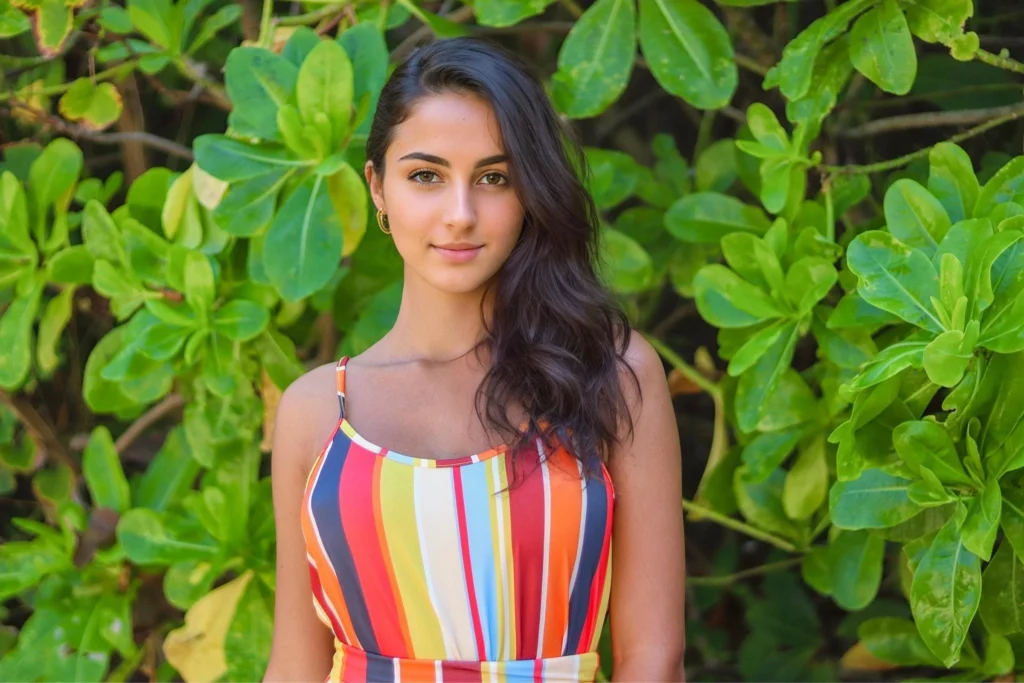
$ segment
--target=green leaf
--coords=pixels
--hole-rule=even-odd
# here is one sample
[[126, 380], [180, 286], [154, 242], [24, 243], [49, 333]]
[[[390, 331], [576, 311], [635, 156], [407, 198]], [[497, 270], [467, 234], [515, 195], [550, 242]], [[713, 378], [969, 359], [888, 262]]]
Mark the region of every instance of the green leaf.
[[893, 432], [893, 442], [897, 452], [903, 461], [915, 473], [923, 466], [935, 473], [939, 480], [945, 483], [955, 485], [972, 486], [973, 482], [964, 470], [955, 446], [948, 432], [938, 423], [928, 420], [901, 423]]
[[39, 0], [35, 3], [35, 15], [33, 19], [37, 47], [41, 56], [48, 58], [55, 58], [60, 54], [64, 44], [73, 27], [73, 10], [67, 3], [59, 0]]
[[752, 368], [740, 377], [735, 396], [735, 408], [739, 429], [744, 432], [750, 432], [754, 430], [763, 416], [770, 410], [772, 395], [778, 386], [784, 373], [790, 366], [799, 336], [798, 322], [794, 321], [788, 324]]
[[858, 629], [858, 636], [861, 642], [870, 653], [884, 662], [904, 666], [926, 666], [939, 667], [941, 663], [928, 648], [914, 623], [910, 620], [894, 617], [877, 617], [863, 622]]
[[800, 451], [792, 467], [786, 475], [783, 494], [783, 506], [788, 517], [797, 520], [809, 519], [826, 500], [829, 483], [829, 476], [824, 435], [819, 435]]
[[25, 257], [25, 261], [34, 260], [37, 255], [36, 247], [30, 236], [30, 232], [28, 207], [24, 188], [16, 176], [9, 171], [4, 171], [0, 176], [0, 253], [10, 251]]
[[737, 502], [740, 510], [746, 519], [761, 528], [790, 539], [799, 539], [804, 535], [801, 527], [787, 517], [783, 509], [782, 496], [784, 484], [784, 473], [779, 470], [773, 471], [769, 477], [760, 482], [754, 482], [746, 477], [746, 468], [742, 466], [735, 471], [734, 482]]
[[[941, 142], [932, 148], [929, 154], [929, 166], [928, 189], [940, 202], [952, 223], [956, 223], [972, 216], [980, 191], [980, 185], [974, 173], [972, 161], [964, 150], [955, 144], [947, 142]], [[908, 20], [913, 12], [908, 8], [907, 12]]]
[[213, 269], [208, 258], [200, 252], [190, 252], [187, 257], [185, 268], [185, 299], [189, 306], [202, 318], [209, 312], [213, 305], [216, 295], [216, 284]]
[[803, 98], [808, 92], [811, 86], [815, 63], [823, 47], [828, 43], [846, 32], [849, 22], [866, 9], [873, 6], [873, 0], [850, 0], [841, 4], [813, 22], [785, 46], [781, 60], [777, 66], [778, 84], [782, 93], [789, 100], [794, 101]]
[[10, 390], [19, 389], [27, 379], [32, 366], [33, 336], [33, 325], [38, 311], [44, 282], [37, 282], [28, 294], [16, 297], [0, 318], [0, 349], [4, 349], [0, 356], [0, 387]]
[[917, 70], [917, 57], [907, 20], [896, 0], [883, 0], [880, 4], [858, 18], [851, 29], [850, 38], [850, 58], [856, 69], [883, 90], [898, 95], [906, 95], [913, 86]]
[[242, 342], [251, 340], [263, 332], [269, 322], [269, 313], [265, 308], [254, 302], [242, 299], [234, 299], [213, 314], [213, 324], [215, 329], [232, 340]]
[[922, 250], [927, 255], [932, 255], [951, 226], [950, 219], [942, 205], [929, 191], [913, 180], [903, 178], [896, 181], [886, 192], [884, 202], [885, 215], [889, 232], [898, 240], [909, 247]]
[[[230, 127], [240, 134], [273, 141], [281, 141], [277, 126], [277, 110], [290, 100], [298, 79], [299, 70], [285, 58], [262, 48], [244, 46], [233, 49], [228, 56], [225, 68], [225, 85], [233, 106], [229, 118]], [[200, 165], [214, 176], [226, 180], [204, 164], [200, 158]]]
[[711, 11], [696, 0], [640, 0], [639, 35], [641, 48], [653, 76], [664, 89], [700, 109], [719, 109], [730, 101], [737, 87], [738, 75], [732, 44], [725, 29]]
[[82, 231], [85, 244], [89, 251], [95, 259], [102, 259], [117, 264], [123, 264], [127, 262], [127, 255], [124, 238], [122, 234], [105, 208], [97, 200], [91, 200], [86, 204], [83, 214]]
[[308, 166], [310, 162], [293, 160], [285, 150], [277, 146], [248, 144], [220, 135], [203, 135], [196, 138], [194, 148], [198, 164], [202, 170], [220, 180], [233, 183], [276, 172], [278, 167], [294, 168]]
[[274, 383], [282, 390], [288, 386], [304, 372], [304, 368], [297, 358], [294, 346], [290, 339], [273, 329], [269, 327], [257, 340], [256, 344], [260, 355], [261, 364]]
[[704, 149], [698, 157], [695, 166], [695, 180], [697, 190], [701, 192], [709, 192], [725, 193], [732, 187], [738, 176], [736, 156], [736, 144], [733, 139], [719, 139]]
[[1010, 543], [1002, 543], [984, 572], [982, 583], [982, 594], [979, 609], [979, 614], [989, 632], [1000, 635], [1008, 635], [1024, 631], [1024, 565], [1014, 551]]
[[999, 205], [1012, 202], [1024, 203], [1024, 156], [1015, 158], [998, 171], [982, 188], [973, 212], [974, 217], [988, 217]]
[[343, 238], [338, 214], [334, 211], [322, 177], [314, 176], [302, 183], [284, 203], [268, 230], [264, 247], [264, 263], [267, 275], [286, 301], [296, 301], [312, 294], [325, 285], [338, 265], [341, 256]]
[[966, 22], [973, 14], [973, 0], [903, 0], [907, 20], [912, 33], [925, 42], [946, 44], [963, 34], [963, 28]]
[[175, 50], [180, 47], [174, 39], [175, 34], [180, 33], [180, 17], [176, 15], [170, 0], [129, 0], [128, 7], [129, 15], [135, 27], [152, 42], [162, 47]]
[[134, 563], [164, 565], [188, 559], [209, 560], [217, 555], [219, 549], [211, 543], [188, 540], [174, 533], [165, 523], [163, 516], [147, 508], [135, 508], [123, 515], [118, 523], [116, 535], [124, 550], [126, 556]]
[[849, 611], [856, 611], [866, 607], [876, 598], [881, 582], [885, 543], [881, 536], [867, 531], [840, 531], [829, 545], [831, 583], [831, 593], [837, 604]]
[[89, 284], [92, 280], [94, 261], [96, 261], [86, 245], [75, 245], [58, 251], [47, 263], [47, 280], [54, 283], [74, 285]]
[[721, 241], [722, 252], [729, 266], [746, 280], [772, 293], [781, 293], [784, 288], [784, 277], [779, 259], [764, 240], [748, 232], [734, 232], [724, 236]]
[[796, 309], [798, 315], [802, 317], [809, 313], [817, 302], [825, 297], [835, 284], [838, 278], [838, 274], [832, 264], [823, 259], [815, 257], [805, 257], [793, 263], [786, 275], [785, 286], [785, 293], [788, 300]]
[[502, 27], [511, 26], [529, 17], [541, 13], [554, 0], [476, 0], [473, 6], [478, 20], [483, 26]]
[[745, 327], [761, 321], [780, 317], [784, 314], [761, 289], [743, 280], [726, 267], [718, 264], [712, 264], [702, 268], [693, 279], [694, 297], [701, 316], [710, 323], [718, 327]]
[[762, 357], [776, 342], [783, 334], [789, 332], [790, 322], [785, 319], [779, 319], [754, 333], [732, 356], [727, 369], [730, 376], [735, 377], [742, 375]]
[[651, 255], [638, 243], [629, 236], [610, 228], [603, 228], [601, 236], [604, 255], [601, 271], [605, 279], [614, 291], [625, 294], [640, 293], [650, 286], [654, 273]]
[[122, 98], [115, 86], [109, 82], [95, 83], [87, 76], [74, 81], [60, 99], [58, 105], [60, 113], [68, 120], [80, 122], [83, 127], [89, 130], [101, 130], [111, 125], [119, 119], [122, 111]]
[[16, 9], [8, 7], [0, 11], [0, 38], [8, 38], [16, 36], [31, 30], [32, 26], [31, 22], [29, 18]]
[[327, 193], [341, 223], [343, 240], [342, 257], [347, 257], [354, 253], [365, 235], [368, 218], [368, 196], [366, 187], [361, 177], [349, 164], [345, 162], [335, 174], [327, 177]]
[[986, 562], [990, 559], [1000, 521], [1002, 501], [998, 480], [994, 478], [990, 478], [981, 494], [973, 498], [968, 507], [967, 515], [962, 527], [962, 542], [968, 550]]
[[179, 426], [172, 429], [164, 443], [153, 459], [140, 479], [134, 496], [137, 507], [161, 512], [178, 502], [190, 490], [201, 468], [199, 461], [193, 457], [185, 437], [183, 427]]
[[944, 331], [943, 325], [932, 310], [931, 300], [939, 296], [938, 275], [933, 264], [923, 252], [909, 247], [884, 231], [868, 231], [857, 236], [851, 243], [847, 252], [848, 267], [859, 277], [858, 293], [867, 302], [881, 309], [889, 312], [916, 326], [938, 333]]
[[222, 7], [203, 21], [200, 31], [187, 47], [187, 54], [193, 54], [199, 50], [215, 37], [217, 33], [237, 22], [243, 16], [242, 6], [235, 4], [230, 4]]
[[308, 55], [298, 72], [296, 86], [297, 103], [303, 122], [314, 126], [317, 113], [326, 115], [330, 133], [327, 140], [329, 150], [341, 148], [349, 133], [351, 126], [353, 87], [353, 77], [352, 66], [343, 47], [335, 41], [322, 41]]
[[727, 195], [711, 192], [701, 192], [682, 197], [669, 208], [665, 215], [665, 225], [667, 230], [678, 239], [701, 244], [718, 244], [725, 235], [738, 231], [742, 231], [763, 235], [771, 225], [762, 211]]
[[337, 39], [348, 55], [352, 66], [353, 76], [353, 101], [358, 109], [361, 102], [366, 101], [368, 105], [365, 115], [361, 121], [355, 120], [356, 135], [368, 134], [379, 94], [386, 80], [388, 69], [388, 49], [382, 34], [375, 24], [367, 22], [361, 22], [345, 30]]
[[263, 231], [272, 220], [280, 192], [293, 175], [296, 169], [287, 167], [277, 167], [271, 169], [268, 173], [231, 184], [213, 213], [214, 218], [223, 229], [230, 234], [241, 237], [253, 236]]
[[851, 390], [860, 390], [877, 384], [893, 377], [909, 368], [920, 368], [923, 364], [924, 353], [927, 346], [926, 342], [902, 342], [891, 345], [882, 350], [869, 363], [862, 367], [860, 372], [849, 385]]
[[839, 329], [864, 327], [873, 330], [883, 326], [898, 323], [901, 319], [864, 301], [855, 291], [845, 295], [840, 299], [835, 309], [829, 317], [827, 325], [828, 329]]
[[64, 330], [71, 318], [75, 288], [67, 287], [48, 301], [41, 318], [38, 337], [37, 360], [41, 374], [48, 377], [59, 365], [58, 347]]
[[1024, 560], [1024, 491], [1015, 485], [1005, 484], [1001, 487], [1002, 497], [1002, 512], [1000, 524], [1006, 539], [1013, 548], [1018, 559]]
[[115, 448], [114, 442], [108, 429], [103, 426], [95, 427], [83, 454], [82, 470], [95, 507], [105, 507], [122, 514], [128, 511], [131, 506], [129, 486], [120, 462], [120, 457]]
[[30, 167], [29, 184], [31, 191], [30, 196], [34, 199], [35, 215], [37, 223], [35, 236], [38, 243], [45, 242], [42, 222], [46, 215], [46, 208], [54, 204], [66, 206], [73, 192], [74, 187], [83, 166], [83, 156], [79, 147], [66, 138], [57, 138], [47, 145]]
[[907, 492], [910, 480], [888, 474], [879, 469], [868, 469], [856, 480], [846, 482], [842, 481], [835, 483], [830, 491], [830, 512], [833, 523], [837, 528], [849, 530], [888, 528], [914, 517], [921, 509], [910, 501]]
[[596, 0], [574, 24], [559, 51], [557, 64], [558, 70], [553, 77], [555, 104], [569, 118], [589, 118], [601, 113], [617, 100], [628, 84], [636, 54], [636, 27], [635, 6], [632, 0]]
[[784, 462], [788, 455], [796, 448], [798, 444], [806, 435], [807, 431], [806, 427], [793, 427], [786, 430], [760, 433], [752, 439], [744, 446], [741, 456], [746, 472], [744, 476], [746, 480], [752, 483], [759, 483], [763, 481]]
[[911, 608], [921, 636], [932, 652], [949, 668], [961, 658], [961, 649], [981, 599], [981, 575], [980, 560], [964, 546], [959, 533], [964, 514], [961, 509], [939, 532], [921, 560], [914, 574], [910, 597]]
[[588, 180], [588, 187], [598, 208], [610, 208], [619, 204], [632, 194], [637, 184], [640, 167], [630, 155], [618, 151], [587, 147], [585, 151], [588, 163], [592, 172]]
[[923, 356], [923, 366], [932, 382], [944, 387], [953, 387], [959, 383], [972, 359], [974, 347], [978, 334], [978, 321], [972, 321], [967, 333], [951, 330], [939, 335], [926, 346]]

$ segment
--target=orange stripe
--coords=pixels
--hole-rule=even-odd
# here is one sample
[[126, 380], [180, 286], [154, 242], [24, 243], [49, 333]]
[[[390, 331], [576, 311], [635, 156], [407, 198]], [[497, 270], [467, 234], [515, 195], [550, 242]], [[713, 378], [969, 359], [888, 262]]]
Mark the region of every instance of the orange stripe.
[[545, 618], [545, 632], [542, 636], [544, 657], [562, 656], [562, 642], [569, 617], [570, 585], [579, 539], [582, 509], [582, 492], [576, 460], [561, 447], [549, 462], [549, 469], [551, 492], [551, 535], [547, 593], [547, 614]]

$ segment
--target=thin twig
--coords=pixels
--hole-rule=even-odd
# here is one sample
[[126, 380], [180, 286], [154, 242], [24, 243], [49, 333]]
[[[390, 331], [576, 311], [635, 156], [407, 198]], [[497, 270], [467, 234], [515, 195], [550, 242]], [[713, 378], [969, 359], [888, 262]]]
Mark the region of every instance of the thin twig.
[[692, 512], [726, 527], [770, 544], [782, 550], [789, 552], [799, 552], [798, 548], [791, 543], [774, 535], [751, 526], [745, 523], [721, 514], [709, 508], [704, 507], [687, 500], [682, 499], [682, 507], [688, 512]]
[[719, 386], [705, 377], [698, 371], [689, 365], [662, 341], [649, 335], [644, 335], [647, 340], [670, 365], [697, 386], [712, 396], [718, 396], [721, 391]]
[[70, 468], [73, 474], [77, 476], [79, 470], [75, 462], [69, 455], [49, 422], [41, 416], [27, 399], [23, 396], [11, 394], [0, 388], [0, 403], [6, 404], [15, 416], [45, 453]]
[[1011, 58], [989, 52], [983, 49], [978, 49], [975, 54], [975, 58], [990, 65], [1020, 74], [1024, 74], [1024, 64]]
[[[427, 25], [423, 25], [411, 34], [399, 44], [391, 54], [391, 61], [395, 63], [400, 62], [417, 46], [423, 41], [433, 35], [432, 29]], [[473, 8], [470, 6], [465, 6], [448, 15], [443, 18], [451, 22], [458, 23], [462, 23], [469, 20], [473, 14]]]
[[[62, 94], [68, 90], [77, 80], [72, 80], [59, 84], [42, 88], [34, 88], [30, 86], [21, 89], [0, 93], [0, 101], [26, 96], [29, 97], [50, 96]], [[127, 61], [95, 74], [92, 80], [97, 82], [116, 78], [121, 75], [134, 69], [137, 61]]]
[[[822, 170], [828, 173], [845, 174], [868, 174], [886, 171], [901, 167], [919, 158], [926, 157], [930, 152], [931, 146], [891, 160], [864, 165], [829, 165], [821, 166]], [[958, 143], [986, 132], [1005, 123], [1016, 120], [1024, 113], [1024, 109], [1015, 112], [984, 123], [951, 137], [947, 141], [953, 143]]]
[[139, 142], [144, 145], [184, 159], [190, 161], [194, 160], [194, 155], [190, 148], [173, 141], [165, 139], [147, 132], [138, 131], [107, 133], [93, 132], [78, 128], [74, 133], [76, 137], [84, 138], [100, 144], [119, 144], [123, 142]]
[[722, 576], [688, 576], [686, 580], [689, 585], [715, 587], [726, 586], [751, 577], [791, 568], [802, 563], [803, 558], [797, 557], [762, 565]]
[[351, 4], [347, 3], [334, 3], [326, 6], [314, 11], [302, 14], [277, 18], [273, 20], [274, 26], [297, 26], [314, 24], [326, 18], [342, 13]]
[[122, 453], [148, 428], [167, 415], [184, 406], [184, 398], [179, 394], [173, 392], [134, 421], [116, 441], [114, 445], [117, 452]]
[[738, 66], [764, 77], [767, 75], [769, 69], [758, 62], [754, 59], [740, 53], [735, 53], [734, 56], [735, 61]]
[[1003, 117], [1011, 116], [1010, 120], [1024, 113], [1024, 102], [992, 108], [923, 113], [903, 115], [879, 119], [838, 133], [838, 137], [851, 138], [862, 138], [880, 134], [905, 130], [936, 127], [967, 125], [999, 119]]
[[584, 11], [574, 0], [560, 0], [561, 4], [577, 19], [581, 17]]

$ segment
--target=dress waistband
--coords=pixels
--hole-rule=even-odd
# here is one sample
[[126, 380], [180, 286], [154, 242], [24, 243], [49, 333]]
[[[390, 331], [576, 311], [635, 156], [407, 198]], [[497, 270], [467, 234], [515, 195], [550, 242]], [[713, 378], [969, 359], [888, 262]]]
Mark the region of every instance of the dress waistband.
[[532, 683], [593, 682], [599, 665], [599, 655], [595, 652], [559, 657], [525, 660], [487, 661], [438, 660], [428, 659], [405, 659], [370, 653], [336, 640], [333, 666], [327, 682], [338, 683], [351, 681], [391, 683], [418, 682], [450, 683]]

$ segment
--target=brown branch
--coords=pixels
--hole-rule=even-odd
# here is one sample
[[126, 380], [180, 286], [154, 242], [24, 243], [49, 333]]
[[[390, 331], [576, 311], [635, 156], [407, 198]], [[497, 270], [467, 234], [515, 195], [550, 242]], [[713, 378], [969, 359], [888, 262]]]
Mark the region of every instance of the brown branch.
[[932, 112], [904, 115], [879, 119], [848, 130], [839, 132], [837, 136], [847, 138], [861, 138], [886, 133], [906, 130], [935, 127], [967, 125], [1009, 117], [1016, 118], [1024, 113], [1024, 102], [1000, 107], [942, 112]]
[[194, 159], [193, 152], [187, 147], [173, 141], [162, 138], [150, 133], [138, 131], [115, 133], [101, 133], [86, 131], [81, 131], [78, 136], [100, 144], [117, 144], [125, 142], [137, 142], [141, 144], [190, 161]]
[[134, 421], [116, 441], [114, 445], [117, 452], [121, 454], [146, 430], [165, 416], [184, 406], [185, 402], [181, 394], [171, 393]]
[[69, 467], [73, 474], [77, 477], [79, 469], [74, 461], [69, 455], [52, 427], [36, 410], [24, 396], [14, 395], [0, 388], [0, 403], [6, 404], [37, 444], [43, 451], [46, 456], [51, 456], [61, 463]]

